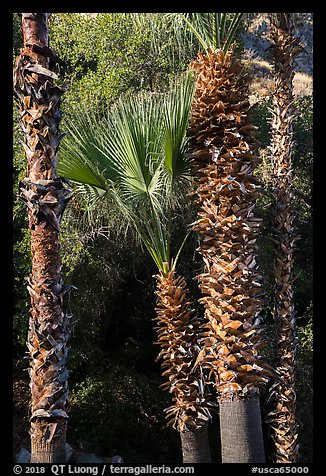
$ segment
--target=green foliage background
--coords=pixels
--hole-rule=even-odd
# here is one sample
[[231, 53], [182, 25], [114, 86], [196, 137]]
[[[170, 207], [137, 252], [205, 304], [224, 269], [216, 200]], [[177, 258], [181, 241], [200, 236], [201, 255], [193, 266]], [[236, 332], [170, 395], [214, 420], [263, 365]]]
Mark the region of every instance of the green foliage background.
[[[97, 446], [99, 454], [110, 456], [120, 453], [127, 463], [181, 463], [181, 454], [177, 432], [165, 425], [163, 409], [168, 406], [170, 396], [159, 389], [162, 382], [160, 366], [154, 362], [159, 349], [153, 344], [155, 337], [153, 322], [155, 304], [153, 275], [156, 271], [151, 259], [130, 231], [120, 234], [119, 217], [103, 215], [103, 220], [97, 228], [87, 223], [87, 204], [73, 199], [64, 215], [61, 232], [62, 256], [66, 282], [76, 287], [67, 304], [73, 315], [73, 330], [70, 346], [70, 418], [68, 440], [75, 448], [87, 440]], [[62, 106], [64, 116], [61, 129], [77, 115], [88, 109], [103, 111], [125, 92], [146, 89], [154, 91], [167, 89], [170, 78], [186, 70], [191, 60], [196, 57], [197, 46], [191, 38], [182, 42], [176, 39], [162, 14], [142, 14], [136, 22], [132, 14], [81, 14], [62, 13], [52, 15], [50, 22], [50, 45], [65, 63], [60, 72], [67, 87]], [[312, 96], [304, 96], [296, 100], [294, 172], [297, 192], [295, 200], [295, 225], [301, 238], [297, 243], [295, 270], [295, 302], [298, 326], [298, 410], [301, 423], [301, 463], [312, 461], [312, 248], [312, 222], [310, 205], [312, 194]], [[25, 207], [19, 196], [18, 183], [26, 174], [26, 165], [21, 143], [22, 138], [19, 129], [14, 133], [13, 187], [15, 200], [13, 207], [14, 260], [14, 314], [13, 319], [15, 372], [28, 365], [25, 359], [29, 309], [29, 299], [24, 278], [30, 274], [30, 246]], [[258, 211], [265, 221], [260, 240], [259, 261], [265, 276], [267, 303], [264, 315], [267, 337], [273, 338], [271, 311], [272, 268], [270, 239], [272, 232], [269, 216], [268, 173], [270, 165], [268, 154], [269, 135], [270, 99], [260, 98], [253, 111], [254, 122], [259, 128], [257, 133], [264, 161], [259, 172], [263, 187]], [[193, 278], [201, 269], [202, 262], [195, 252], [197, 238], [191, 235], [180, 258], [180, 272], [189, 278], [188, 283], [195, 299], [200, 295]], [[178, 244], [195, 212], [188, 202], [183, 211], [174, 216], [174, 240]], [[13, 52], [16, 56], [21, 43], [19, 14], [13, 14]], [[267, 352], [273, 354], [272, 343]], [[18, 113], [14, 107], [14, 121]]]

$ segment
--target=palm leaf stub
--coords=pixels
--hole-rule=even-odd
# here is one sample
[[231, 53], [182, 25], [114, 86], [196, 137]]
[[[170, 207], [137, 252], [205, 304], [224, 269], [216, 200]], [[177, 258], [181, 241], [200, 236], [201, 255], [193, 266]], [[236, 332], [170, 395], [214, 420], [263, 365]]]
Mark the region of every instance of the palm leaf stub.
[[198, 208], [198, 219], [191, 227], [200, 235], [200, 245], [198, 250], [204, 258], [205, 272], [197, 276], [203, 297], [201, 301], [205, 306], [206, 326], [205, 341], [207, 366], [215, 377], [220, 398], [247, 396], [257, 391], [260, 385], [268, 381], [271, 372], [259, 353], [263, 344], [259, 322], [259, 315], [262, 308], [262, 297], [261, 276], [257, 267], [255, 253], [257, 236], [261, 220], [253, 215], [258, 192], [256, 178], [252, 175], [259, 162], [256, 152], [257, 144], [253, 137], [254, 128], [248, 118], [249, 103], [246, 99], [245, 81], [241, 78], [241, 65], [230, 50], [225, 54], [221, 50], [214, 52], [208, 50], [206, 54], [199, 53], [197, 59], [191, 66], [197, 74], [197, 83], [189, 132], [191, 148], [195, 162], [194, 171], [194, 195]]
[[274, 261], [274, 319], [276, 335], [276, 360], [277, 380], [271, 388], [269, 397], [271, 410], [267, 418], [270, 425], [272, 438], [274, 442], [273, 457], [276, 463], [297, 463], [299, 449], [298, 440], [298, 427], [296, 415], [296, 363], [297, 345], [294, 310], [293, 281], [293, 258], [294, 246], [296, 239], [294, 227], [294, 214], [292, 206], [293, 186], [294, 180], [292, 168], [293, 133], [292, 129], [294, 113], [293, 106], [293, 92], [294, 60], [301, 50], [300, 41], [293, 36], [293, 27], [291, 21], [291, 14], [283, 13], [270, 14], [272, 44], [268, 51], [273, 62], [275, 82], [275, 92], [273, 97], [271, 143], [273, 200], [273, 211], [272, 215], [274, 235], [273, 239], [275, 256]]
[[206, 424], [210, 418], [210, 414], [207, 403], [210, 398], [206, 388], [200, 363], [201, 363], [200, 349], [198, 345], [201, 329], [201, 322], [197, 317], [187, 296], [187, 286], [184, 278], [175, 274], [173, 270], [166, 273], [160, 273], [155, 276], [157, 284], [156, 293], [157, 297], [156, 314], [158, 343], [161, 349], [157, 359], [162, 361], [162, 366], [165, 370], [162, 375], [166, 378], [166, 382], [162, 385], [163, 389], [168, 390], [172, 395], [173, 404], [165, 410], [168, 422], [181, 432], [186, 427], [191, 428], [198, 428]]

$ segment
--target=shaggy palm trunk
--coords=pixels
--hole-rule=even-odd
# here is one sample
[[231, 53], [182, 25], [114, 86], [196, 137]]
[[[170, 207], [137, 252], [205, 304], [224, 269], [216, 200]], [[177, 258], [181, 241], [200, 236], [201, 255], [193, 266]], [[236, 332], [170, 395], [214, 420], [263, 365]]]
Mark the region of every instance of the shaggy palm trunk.
[[[230, 49], [225, 55], [220, 49], [214, 52], [208, 50], [206, 54], [199, 53], [197, 60], [191, 65], [198, 77], [189, 132], [190, 144], [194, 160], [194, 194], [198, 208], [198, 220], [191, 225], [200, 237], [199, 251], [204, 258], [205, 272], [197, 276], [203, 297], [200, 301], [204, 304], [206, 319], [205, 362], [215, 380], [219, 396], [222, 454], [225, 462], [231, 459], [233, 463], [252, 462], [263, 462], [264, 456], [258, 395], [260, 384], [265, 383], [270, 372], [259, 353], [262, 343], [259, 315], [262, 307], [261, 292], [261, 277], [255, 260], [256, 240], [261, 220], [253, 215], [257, 194], [257, 179], [252, 175], [259, 162], [256, 152], [257, 144], [253, 137], [253, 128], [248, 115], [249, 104], [246, 98], [246, 85], [241, 76], [241, 67]], [[229, 439], [229, 427], [233, 432], [233, 441]]]
[[30, 358], [31, 420], [31, 463], [66, 462], [66, 424], [67, 418], [66, 407], [68, 391], [66, 361], [69, 316], [62, 311], [63, 297], [67, 289], [64, 285], [61, 267], [59, 225], [60, 219], [66, 204], [68, 191], [61, 180], [56, 177], [57, 151], [61, 137], [59, 130], [60, 115], [60, 99], [64, 91], [54, 84], [53, 80], [56, 76], [50, 67], [50, 58], [55, 57], [48, 47], [48, 13], [22, 13], [22, 28], [24, 45], [17, 60], [14, 76], [14, 91], [20, 107], [20, 122], [24, 137], [24, 147], [27, 158], [27, 178], [21, 182], [21, 191], [28, 208], [29, 227], [31, 232], [31, 245], [32, 267], [28, 288], [31, 299], [31, 314], [29, 323], [28, 346]]
[[187, 297], [187, 287], [184, 278], [180, 276], [176, 276], [174, 270], [167, 273], [160, 272], [156, 277], [157, 281], [157, 301], [156, 312], [158, 343], [162, 348], [156, 360], [162, 359], [162, 368], [166, 368], [162, 375], [167, 378], [167, 382], [163, 384], [162, 388], [169, 391], [172, 395], [173, 404], [165, 410], [170, 424], [180, 432], [184, 463], [202, 463], [211, 462], [207, 432], [207, 423], [210, 418], [210, 413], [207, 406], [208, 395], [205, 387], [200, 362], [199, 348], [197, 342], [200, 335], [201, 325], [195, 314]]
[[274, 198], [273, 216], [275, 261], [274, 262], [274, 293], [275, 297], [274, 312], [274, 318], [276, 333], [276, 368], [278, 377], [276, 382], [271, 389], [270, 399], [273, 403], [272, 411], [269, 417], [273, 439], [275, 444], [273, 457], [275, 463], [296, 463], [298, 456], [298, 438], [296, 414], [295, 367], [297, 341], [296, 340], [293, 295], [293, 255], [295, 236], [293, 225], [293, 214], [292, 203], [293, 191], [292, 154], [293, 95], [294, 59], [300, 50], [299, 43], [293, 36], [290, 14], [279, 13], [271, 15], [271, 35], [273, 43], [269, 51], [273, 59], [275, 80], [275, 91], [273, 99], [273, 110], [271, 152], [272, 158], [272, 182]]

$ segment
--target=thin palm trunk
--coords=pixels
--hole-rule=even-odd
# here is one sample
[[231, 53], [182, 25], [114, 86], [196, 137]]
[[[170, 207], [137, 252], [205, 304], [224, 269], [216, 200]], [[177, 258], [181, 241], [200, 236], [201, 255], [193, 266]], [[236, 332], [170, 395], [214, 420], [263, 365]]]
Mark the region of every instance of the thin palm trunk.
[[157, 304], [156, 308], [158, 327], [157, 325], [158, 343], [162, 347], [157, 359], [162, 359], [162, 368], [166, 369], [162, 374], [168, 381], [161, 386], [172, 394], [173, 404], [166, 411], [166, 416], [180, 434], [184, 463], [204, 463], [211, 462], [207, 431], [207, 426], [210, 416], [207, 405], [208, 395], [205, 385], [200, 364], [198, 340], [200, 336], [201, 325], [187, 297], [187, 286], [184, 278], [176, 275], [174, 271], [166, 273], [161, 272], [156, 276], [157, 282]]
[[28, 288], [31, 299], [31, 312], [27, 345], [30, 357], [31, 419], [31, 463], [66, 462], [66, 426], [67, 418], [66, 407], [68, 392], [68, 372], [66, 368], [68, 328], [69, 316], [63, 312], [63, 297], [67, 289], [64, 285], [61, 267], [60, 244], [60, 220], [67, 201], [68, 191], [61, 180], [56, 175], [57, 151], [61, 137], [59, 130], [60, 114], [60, 99], [64, 91], [53, 83], [55, 76], [50, 66], [50, 58], [54, 56], [48, 46], [48, 13], [22, 13], [22, 28], [24, 45], [17, 60], [14, 76], [14, 91], [20, 107], [20, 122], [24, 136], [24, 147], [27, 158], [27, 177], [21, 183], [22, 195], [27, 204], [31, 242], [32, 269]]
[[[223, 462], [229, 461], [231, 454], [233, 463], [248, 462], [263, 462], [264, 456], [258, 394], [260, 385], [267, 381], [267, 376], [270, 372], [260, 355], [260, 349], [263, 345], [259, 323], [259, 314], [262, 308], [261, 292], [261, 277], [255, 260], [256, 240], [261, 220], [253, 214], [258, 193], [256, 178], [252, 175], [260, 160], [255, 153], [258, 146], [253, 137], [253, 128], [248, 115], [249, 105], [246, 94], [246, 84], [241, 75], [241, 66], [231, 50], [226, 51], [209, 49], [204, 53], [200, 53], [191, 66], [198, 77], [189, 132], [191, 148], [195, 162], [194, 173], [194, 194], [198, 208], [198, 219], [193, 225], [193, 230], [199, 234], [200, 244], [198, 250], [204, 258], [205, 272], [197, 276], [203, 297], [200, 301], [204, 304], [207, 321], [206, 330], [206, 362], [211, 374], [215, 375], [220, 409], [221, 439]], [[233, 432], [233, 450], [230, 449], [229, 429], [225, 427], [226, 421]], [[240, 418], [241, 414], [255, 416], [249, 425], [246, 417]], [[229, 412], [230, 405], [238, 410]], [[250, 412], [241, 412], [248, 407]], [[251, 435], [259, 438], [255, 442]]]
[[269, 50], [274, 64], [275, 88], [273, 103], [272, 137], [271, 142], [272, 168], [272, 181], [274, 200], [273, 220], [275, 257], [274, 264], [274, 293], [275, 297], [274, 308], [274, 319], [276, 334], [276, 368], [278, 377], [270, 392], [270, 399], [273, 403], [269, 419], [274, 445], [273, 458], [275, 463], [296, 463], [298, 458], [298, 433], [296, 413], [296, 400], [295, 379], [296, 353], [297, 343], [296, 338], [293, 293], [293, 256], [295, 237], [293, 222], [294, 217], [292, 204], [293, 190], [292, 155], [293, 145], [292, 139], [293, 113], [293, 93], [294, 59], [300, 50], [299, 41], [294, 38], [290, 15], [286, 13], [271, 14], [271, 36], [273, 43]]

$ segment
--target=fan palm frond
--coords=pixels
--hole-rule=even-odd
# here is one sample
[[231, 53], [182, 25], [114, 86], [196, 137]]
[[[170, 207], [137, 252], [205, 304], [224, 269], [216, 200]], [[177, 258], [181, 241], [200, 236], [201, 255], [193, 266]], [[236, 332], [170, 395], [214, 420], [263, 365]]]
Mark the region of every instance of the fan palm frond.
[[225, 53], [230, 47], [234, 39], [244, 13], [171, 13], [173, 14], [168, 14], [169, 18], [174, 21], [177, 28], [181, 30], [185, 28], [189, 30], [194, 34], [202, 48], [206, 51], [209, 49], [215, 50], [220, 49]]
[[190, 161], [185, 154], [187, 145], [186, 134], [195, 88], [195, 80], [190, 71], [182, 82], [177, 82], [170, 94], [165, 97], [163, 112], [165, 121], [165, 137], [164, 156], [166, 169], [169, 173], [172, 181], [179, 181], [189, 177], [189, 169]]
[[94, 205], [106, 195], [111, 201], [131, 222], [159, 268], [164, 269], [164, 263], [171, 265], [170, 250], [170, 215], [169, 210], [177, 185], [189, 179], [189, 158], [185, 157], [186, 143], [186, 132], [194, 91], [194, 79], [190, 74], [179, 81], [168, 94], [142, 93], [138, 95], [125, 95], [110, 109], [105, 117], [99, 118], [94, 114], [88, 113], [76, 118], [68, 128], [68, 136], [63, 145], [58, 167], [59, 173], [79, 184], [77, 190], [89, 193], [90, 203]]

